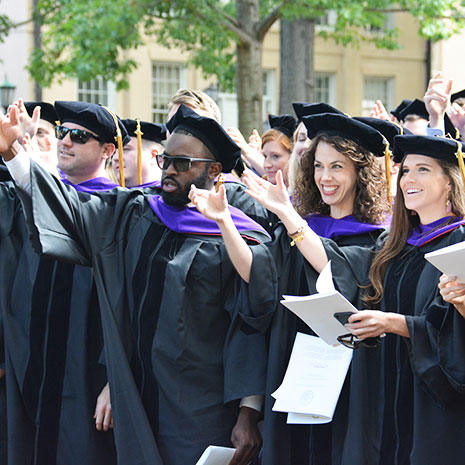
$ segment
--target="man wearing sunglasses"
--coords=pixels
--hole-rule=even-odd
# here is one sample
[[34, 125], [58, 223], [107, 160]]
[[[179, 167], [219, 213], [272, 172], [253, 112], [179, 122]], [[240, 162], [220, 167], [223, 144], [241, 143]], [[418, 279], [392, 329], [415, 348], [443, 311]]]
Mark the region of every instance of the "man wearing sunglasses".
[[[215, 120], [199, 115], [182, 105], [167, 126], [171, 133], [164, 154], [158, 158], [162, 169], [162, 195], [149, 195], [135, 191], [119, 190], [90, 196], [63, 189], [34, 163], [26, 159], [11, 137], [15, 132], [15, 114], [10, 119], [0, 116], [0, 150], [22, 192], [21, 196], [35, 243], [40, 242], [41, 251], [49, 256], [92, 266], [96, 277], [105, 341], [105, 361], [108, 372], [119, 464], [185, 465], [195, 463], [208, 445], [235, 446], [236, 452], [229, 465], [246, 465], [257, 456], [261, 441], [257, 426], [260, 401], [256, 397], [264, 392], [266, 349], [265, 335], [253, 327], [265, 325], [275, 307], [277, 289], [273, 265], [266, 248], [256, 247], [254, 263], [260, 264], [253, 270], [248, 288], [244, 287], [228, 259], [219, 228], [189, 204], [188, 193], [191, 184], [210, 190], [220, 171], [229, 172], [240, 159], [240, 149]], [[232, 217], [245, 241], [258, 244], [269, 239], [264, 229], [231, 206]], [[258, 319], [250, 315], [263, 315]]]
[[[12, 250], [16, 251], [17, 268], [10, 282], [9, 299], [3, 299], [4, 313], [12, 316], [5, 320], [5, 330], [7, 358], [7, 377], [12, 377], [7, 384], [7, 407], [8, 423], [15, 426], [15, 433], [8, 436], [8, 453], [14, 463], [66, 463], [72, 465], [86, 463], [112, 464], [116, 461], [113, 434], [99, 432], [108, 428], [105, 405], [97, 404], [97, 399], [105, 397], [107, 377], [103, 359], [103, 338], [96, 290], [90, 268], [50, 260], [40, 256], [33, 250], [28, 240], [21, 211], [14, 222], [5, 237], [2, 223], [0, 234], [0, 257], [6, 256], [13, 257]], [[112, 115], [98, 105], [76, 102], [57, 102], [58, 119], [63, 123], [56, 128], [60, 155], [60, 165], [67, 178], [62, 181], [71, 185], [70, 189], [91, 193], [112, 189], [118, 185], [102, 175], [106, 154], [115, 151], [116, 126]], [[20, 100], [17, 106], [24, 124], [25, 117]], [[10, 190], [10, 198], [17, 198], [17, 192]], [[12, 402], [17, 397], [21, 402]]]

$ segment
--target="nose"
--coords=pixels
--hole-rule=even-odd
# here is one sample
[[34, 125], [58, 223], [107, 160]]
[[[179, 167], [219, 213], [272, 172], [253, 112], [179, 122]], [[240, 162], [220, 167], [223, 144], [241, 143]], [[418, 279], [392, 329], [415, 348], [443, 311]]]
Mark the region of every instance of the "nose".
[[328, 168], [324, 168], [322, 171], [321, 178], [322, 181], [327, 181], [332, 179], [332, 176], [330, 170]]
[[171, 161], [166, 169], [162, 170], [165, 174], [170, 175], [174, 174], [175, 175], [179, 174], [178, 173], [176, 169], [174, 168], [174, 164], [172, 160]]
[[74, 143], [71, 140], [69, 131], [62, 140], [58, 140], [58, 143], [64, 145], [68, 147], [72, 145]]
[[264, 167], [268, 167], [268, 168], [272, 167], [272, 165], [271, 158], [269, 157], [265, 157], [264, 163]]

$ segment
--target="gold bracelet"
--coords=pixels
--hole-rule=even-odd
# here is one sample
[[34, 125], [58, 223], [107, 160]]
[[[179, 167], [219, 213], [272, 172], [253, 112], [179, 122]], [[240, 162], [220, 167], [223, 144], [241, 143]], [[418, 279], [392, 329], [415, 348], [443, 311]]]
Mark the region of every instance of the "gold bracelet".
[[290, 244], [291, 246], [295, 246], [296, 243], [300, 242], [304, 239], [305, 227], [307, 226], [306, 224], [301, 226], [297, 229], [297, 231], [291, 234], [288, 234], [289, 236], [292, 240]]

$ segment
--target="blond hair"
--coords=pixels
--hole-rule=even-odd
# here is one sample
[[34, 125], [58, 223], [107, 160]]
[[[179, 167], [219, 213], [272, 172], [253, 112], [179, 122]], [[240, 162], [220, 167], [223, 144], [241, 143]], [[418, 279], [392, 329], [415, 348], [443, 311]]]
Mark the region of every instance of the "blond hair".
[[181, 88], [173, 95], [168, 105], [168, 111], [170, 111], [173, 106], [177, 104], [179, 105], [184, 104], [193, 109], [193, 110], [197, 109], [205, 111], [209, 116], [220, 124], [221, 124], [221, 113], [219, 107], [213, 99], [204, 92], [185, 88]]

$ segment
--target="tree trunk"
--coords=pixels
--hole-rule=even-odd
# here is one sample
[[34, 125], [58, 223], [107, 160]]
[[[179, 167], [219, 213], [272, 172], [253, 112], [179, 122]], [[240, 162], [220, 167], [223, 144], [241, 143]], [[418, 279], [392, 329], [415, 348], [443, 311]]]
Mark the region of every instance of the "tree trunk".
[[[34, 49], [41, 49], [41, 25], [40, 20], [37, 13], [37, 8], [39, 0], [33, 0], [33, 10], [34, 14], [33, 27], [33, 37]], [[34, 83], [34, 101], [42, 101], [42, 88], [36, 80]]]
[[256, 38], [256, 27], [259, 22], [259, 0], [237, 0], [237, 19], [240, 26], [250, 37], [250, 42], [246, 42], [241, 40], [237, 46], [237, 85], [239, 128], [247, 140], [254, 127], [261, 132], [263, 124], [262, 119], [262, 95], [263, 91], [262, 72], [262, 42]]
[[280, 26], [280, 87], [279, 114], [294, 114], [292, 106], [292, 102], [313, 102], [314, 80], [314, 50], [315, 28], [315, 19], [310, 19], [290, 20], [282, 19]]

